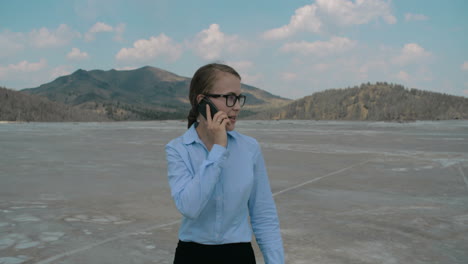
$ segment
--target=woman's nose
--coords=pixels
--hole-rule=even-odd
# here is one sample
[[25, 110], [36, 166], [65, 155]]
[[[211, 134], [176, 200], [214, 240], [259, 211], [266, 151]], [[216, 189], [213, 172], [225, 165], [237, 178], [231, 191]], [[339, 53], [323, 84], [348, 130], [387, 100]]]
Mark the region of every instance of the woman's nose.
[[231, 108], [234, 110], [239, 111], [241, 108], [239, 99], [238, 101], [237, 99], [233, 107]]

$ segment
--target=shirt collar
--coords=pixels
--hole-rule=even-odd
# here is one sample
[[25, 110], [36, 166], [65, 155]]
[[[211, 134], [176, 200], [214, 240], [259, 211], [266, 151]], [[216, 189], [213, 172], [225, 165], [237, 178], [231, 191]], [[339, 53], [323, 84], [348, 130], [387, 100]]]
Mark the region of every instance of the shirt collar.
[[[195, 142], [200, 142], [201, 144], [201, 141], [196, 130], [196, 126], [199, 124], [196, 122], [184, 133], [183, 138], [183, 143], [187, 145], [191, 144]], [[229, 131], [227, 132], [228, 136], [229, 136], [234, 139], [237, 137], [237, 133], [234, 131]]]

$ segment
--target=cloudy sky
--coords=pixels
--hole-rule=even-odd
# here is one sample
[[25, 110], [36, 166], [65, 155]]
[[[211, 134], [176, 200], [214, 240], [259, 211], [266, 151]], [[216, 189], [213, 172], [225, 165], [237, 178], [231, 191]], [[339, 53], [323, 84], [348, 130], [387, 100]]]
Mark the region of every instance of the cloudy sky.
[[224, 62], [234, 67], [241, 73], [244, 83], [256, 86], [275, 94], [294, 99], [330, 88], [342, 88], [368, 82], [384, 81], [401, 84], [407, 87], [440, 92], [468, 97], [468, 0], [291, 0], [285, 1], [263, 0], [249, 1], [241, 0], [231, 1], [209, 0], [190, 1], [172, 0], [72, 0], [68, 1], [58, 0], [0, 1], [0, 86], [18, 90], [38, 86], [79, 69], [126, 70], [148, 65], [164, 69], [190, 78], [197, 68], [209, 62]]

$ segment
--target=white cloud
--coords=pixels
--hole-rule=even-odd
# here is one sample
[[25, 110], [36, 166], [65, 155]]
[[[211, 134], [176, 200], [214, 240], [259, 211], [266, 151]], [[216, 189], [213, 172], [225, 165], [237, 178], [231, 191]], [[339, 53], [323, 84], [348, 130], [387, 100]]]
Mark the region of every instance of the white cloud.
[[241, 40], [238, 36], [234, 35], [227, 35], [219, 30], [221, 29], [218, 24], [212, 24], [209, 28], [199, 32], [191, 42], [186, 45], [193, 49], [196, 54], [200, 57], [205, 60], [214, 60], [219, 59], [225, 54], [235, 53], [240, 51], [245, 50], [248, 45], [246, 41]]
[[147, 40], [143, 39], [135, 41], [132, 48], [123, 48], [117, 53], [116, 58], [117, 60], [134, 61], [146, 61], [160, 57], [166, 57], [168, 60], [173, 61], [177, 60], [182, 54], [182, 45], [178, 44], [164, 34], [160, 34], [159, 36], [155, 37], [154, 36]]
[[381, 0], [358, 0], [354, 2], [347, 0], [317, 0], [317, 4], [320, 12], [324, 13], [324, 16], [332, 19], [342, 26], [366, 24], [381, 17], [388, 24], [396, 24], [396, 18], [391, 13], [389, 2]]
[[6, 30], [1, 33], [0, 34], [0, 58], [14, 55], [17, 52], [24, 49], [25, 45], [24, 44], [24, 34], [20, 33], [11, 32]]
[[466, 71], [468, 71], [468, 61], [465, 61], [461, 66], [461, 70]]
[[61, 24], [55, 29], [50, 29], [43, 27], [38, 29], [34, 29], [28, 33], [15, 32], [5, 31], [0, 34], [0, 58], [10, 56], [17, 52], [25, 49], [25, 47], [30, 46], [36, 48], [50, 48], [64, 46], [70, 43], [75, 38], [81, 37], [80, 33], [72, 30], [70, 27], [65, 24]]
[[94, 35], [94, 34], [87, 32], [85, 35], [85, 41], [89, 41], [88, 42], [95, 40], [96, 38]]
[[314, 72], [317, 71], [321, 72], [329, 70], [331, 65], [326, 63], [319, 63], [314, 65], [313, 64], [312, 69]]
[[296, 10], [294, 15], [291, 18], [289, 24], [286, 25], [279, 28], [272, 29], [264, 33], [263, 37], [267, 39], [280, 39], [288, 37], [300, 31], [306, 31], [314, 33], [320, 32], [322, 25], [321, 20], [317, 17], [316, 12], [318, 7], [314, 4], [304, 6]]
[[388, 24], [396, 24], [397, 22], [397, 21], [396, 17], [390, 14], [385, 15], [383, 17], [384, 21]]
[[0, 80], [5, 80], [9, 75], [13, 75], [17, 73], [26, 73], [35, 72], [44, 69], [47, 65], [47, 61], [44, 59], [42, 59], [38, 62], [34, 62], [22, 61], [16, 64], [10, 64], [7, 66], [0, 66]]
[[[429, 87], [438, 81], [432, 63], [434, 55], [418, 45], [401, 45], [400, 47], [384, 46], [374, 46], [359, 42], [355, 48], [337, 56], [319, 57], [321, 56], [295, 56], [280, 67], [285, 71], [278, 71], [278, 74], [267, 76], [268, 85], [262, 86], [271, 89], [278, 89], [275, 87], [287, 87], [283, 89], [299, 87], [297, 95], [304, 96], [312, 94], [315, 91], [332, 88], [342, 88], [368, 82], [379, 82], [400, 83], [412, 87]], [[276, 93], [289, 98], [295, 97], [289, 91], [277, 90]], [[286, 80], [294, 75], [289, 76], [284, 72], [297, 74], [297, 79], [293, 80], [294, 85], [290, 85], [290, 83]], [[458, 68], [462, 66], [463, 60], [454, 66]], [[400, 57], [397, 62], [407, 64], [398, 64], [394, 61], [396, 57]], [[325, 42], [331, 42], [329, 39]]]
[[406, 13], [405, 16], [405, 21], [424, 21], [429, 19], [428, 17], [422, 14], [418, 14]]
[[115, 36], [114, 37], [115, 42], [116, 41], [123, 41], [123, 34], [125, 30], [126, 27], [125, 24], [121, 23], [114, 27]]
[[44, 27], [38, 30], [34, 29], [29, 33], [30, 43], [33, 47], [44, 48], [52, 47], [63, 46], [69, 43], [72, 39], [76, 37], [80, 37], [80, 34], [71, 30], [66, 24], [62, 24], [55, 30], [50, 30]]
[[259, 73], [255, 74], [251, 74], [243, 73], [245, 74], [241, 74], [242, 79], [242, 83], [255, 86], [260, 86], [262, 81], [265, 79], [263, 74]]
[[432, 54], [424, 49], [424, 48], [415, 43], [409, 43], [404, 46], [399, 55], [394, 58], [393, 58], [392, 62], [399, 65], [405, 65], [413, 63], [420, 62], [433, 56], [432, 55]]
[[298, 53], [303, 55], [307, 55], [324, 56], [345, 52], [355, 47], [358, 42], [342, 37], [333, 37], [328, 41], [324, 41], [308, 42], [304, 41], [287, 43], [281, 47], [280, 51], [291, 53]]
[[39, 62], [35, 63], [34, 62], [22, 61], [16, 64], [10, 64], [8, 67], [10, 70], [18, 72], [32, 72], [40, 70], [46, 67], [47, 63], [45, 59], [41, 59]]
[[62, 65], [64, 66], [60, 66], [53, 68], [50, 72], [50, 78], [53, 80], [59, 77], [71, 74], [72, 68], [73, 67], [66, 65]]
[[357, 65], [356, 66], [358, 70], [357, 74], [360, 78], [364, 80], [366, 79], [368, 80], [370, 75], [371, 76], [375, 76], [377, 71], [381, 74], [385, 74], [385, 73], [389, 72], [389, 65], [386, 59], [379, 58], [379, 56], [375, 56], [374, 58], [367, 58], [365, 61], [359, 62], [363, 64]]
[[242, 83], [250, 85], [258, 85], [264, 79], [264, 75], [259, 73], [252, 74], [252, 70], [256, 69], [254, 64], [252, 61], [244, 60], [242, 61], [230, 61], [224, 62], [225, 64], [230, 66], [232, 67], [240, 74]]
[[71, 60], [81, 60], [88, 59], [89, 57], [89, 55], [85, 52], [80, 51], [80, 49], [76, 48], [72, 48], [71, 53], [70, 51], [67, 55], [67, 58]]
[[236, 71], [241, 72], [246, 72], [251, 69], [254, 65], [252, 61], [229, 61], [225, 64], [228, 65], [234, 68]]
[[381, 18], [388, 24], [394, 24], [398, 21], [392, 14], [389, 2], [381, 0], [358, 0], [355, 2], [348, 0], [317, 0], [315, 3], [301, 7], [297, 9], [287, 25], [267, 31], [262, 36], [267, 39], [280, 39], [288, 37], [300, 32], [304, 32], [319, 33], [325, 31], [326, 27], [334, 25], [341, 27], [355, 25], [366, 24], [374, 20]]
[[403, 71], [400, 71], [396, 76], [396, 78], [402, 81], [408, 82], [410, 80], [410, 76], [407, 72]]
[[281, 79], [285, 81], [292, 81], [297, 79], [298, 78], [298, 74], [296, 73], [288, 72], [285, 72], [281, 73]]
[[111, 32], [113, 31], [113, 27], [101, 22], [98, 22], [92, 26], [89, 30], [90, 33], [107, 32]]
[[115, 32], [116, 34], [114, 38], [114, 40], [118, 41], [122, 41], [122, 36], [125, 29], [125, 24], [120, 24], [115, 27], [113, 27], [109, 25], [102, 22], [97, 22], [89, 29], [87, 33], [85, 33], [85, 40], [89, 42], [95, 40], [95, 36], [97, 33], [108, 32]]

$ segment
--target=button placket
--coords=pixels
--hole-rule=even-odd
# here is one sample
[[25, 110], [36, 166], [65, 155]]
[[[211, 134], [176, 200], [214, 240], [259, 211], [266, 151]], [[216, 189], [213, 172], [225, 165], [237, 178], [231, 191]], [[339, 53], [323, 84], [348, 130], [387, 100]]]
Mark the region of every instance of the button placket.
[[222, 184], [218, 183], [215, 190], [216, 211], [215, 231], [215, 237], [218, 242], [221, 242], [222, 224], [222, 210], [223, 212], [222, 203]]

